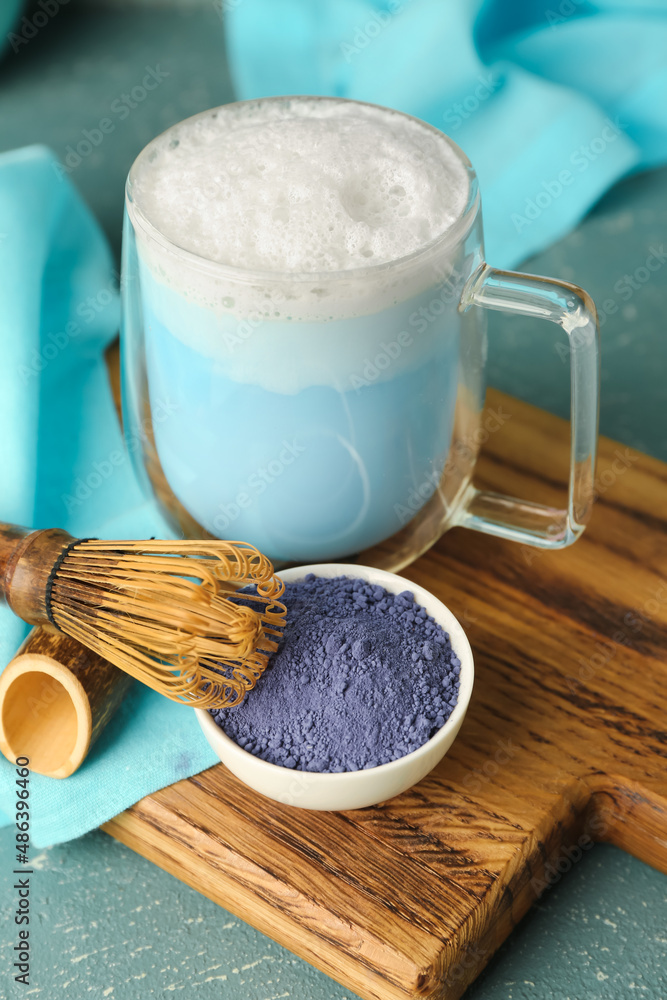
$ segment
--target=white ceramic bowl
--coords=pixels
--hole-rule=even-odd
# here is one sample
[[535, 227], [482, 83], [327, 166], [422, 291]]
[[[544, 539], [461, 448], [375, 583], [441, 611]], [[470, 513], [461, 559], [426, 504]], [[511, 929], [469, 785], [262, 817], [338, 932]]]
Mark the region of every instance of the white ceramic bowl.
[[[450, 748], [462, 724], [472, 692], [474, 676], [472, 652], [463, 628], [447, 607], [426, 590], [395, 574], [369, 567], [346, 564], [320, 564], [284, 570], [280, 575], [287, 582], [302, 580], [308, 572], [325, 577], [346, 576], [359, 578], [383, 586], [388, 592], [399, 593], [407, 589], [414, 593], [415, 601], [426, 609], [450, 636], [452, 646], [461, 663], [458, 701], [449, 718], [433, 737], [415, 751], [392, 762], [364, 770], [339, 773], [317, 773], [294, 770], [267, 762], [246, 751], [225, 734], [206, 710], [195, 709], [199, 723], [209, 743], [224, 764], [242, 781], [265, 796], [296, 807], [318, 810], [346, 810], [366, 807], [390, 799], [414, 785], [429, 773]], [[406, 661], [406, 672], [412, 665]]]

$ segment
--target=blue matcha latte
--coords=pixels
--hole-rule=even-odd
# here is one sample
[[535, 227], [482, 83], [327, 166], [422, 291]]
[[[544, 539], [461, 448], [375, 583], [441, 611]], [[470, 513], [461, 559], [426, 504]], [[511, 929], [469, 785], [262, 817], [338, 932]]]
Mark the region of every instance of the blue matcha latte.
[[456, 395], [460, 327], [456, 271], [445, 253], [422, 261], [421, 250], [457, 223], [469, 193], [464, 169], [443, 138], [420, 123], [371, 106], [303, 99], [234, 105], [190, 119], [147, 147], [132, 171], [130, 212], [136, 231], [145, 345], [146, 388], [151, 407], [167, 399], [174, 416], [153, 423], [157, 452], [168, 486], [184, 509], [209, 533], [250, 541], [275, 560], [314, 561], [350, 556], [393, 535], [415, 514], [415, 497], [429, 497], [436, 489], [451, 443]]

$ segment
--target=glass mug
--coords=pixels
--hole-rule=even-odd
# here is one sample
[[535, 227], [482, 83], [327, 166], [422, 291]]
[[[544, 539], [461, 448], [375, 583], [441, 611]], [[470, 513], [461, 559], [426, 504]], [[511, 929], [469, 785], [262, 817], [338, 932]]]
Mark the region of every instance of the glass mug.
[[[123, 245], [122, 373], [124, 422], [138, 474], [179, 534], [242, 539], [255, 545], [278, 565], [349, 560], [397, 571], [423, 553], [450, 527], [460, 525], [546, 549], [567, 546], [579, 536], [589, 518], [593, 488], [599, 397], [598, 331], [594, 306], [586, 292], [568, 282], [493, 269], [485, 263], [479, 190], [475, 174], [464, 153], [437, 129], [401, 113], [340, 99], [296, 97], [242, 102], [204, 113], [173, 127], [146, 147], [134, 163], [127, 180]], [[149, 171], [158, 143], [187, 141], [187, 131], [210, 117], [235, 124], [258, 114], [268, 116], [278, 130], [283, 118], [330, 112], [353, 103], [359, 114], [397, 116], [418, 130], [425, 155], [438, 155], [445, 143], [467, 177], [467, 203], [445, 233], [404, 257], [362, 268], [312, 273], [255, 272], [205, 259], [177, 246], [147, 217], [135, 192], [137, 171]], [[484, 405], [487, 309], [540, 317], [562, 326], [571, 346], [571, 453], [567, 507], [561, 510], [474, 488], [472, 479], [479, 448]]]

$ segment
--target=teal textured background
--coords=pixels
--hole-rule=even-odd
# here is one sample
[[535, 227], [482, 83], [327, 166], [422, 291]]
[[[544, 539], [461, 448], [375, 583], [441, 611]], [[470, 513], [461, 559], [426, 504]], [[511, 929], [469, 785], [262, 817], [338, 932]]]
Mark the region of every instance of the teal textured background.
[[[182, 995], [203, 1000], [354, 1000], [354, 996], [257, 932], [100, 832], [38, 854], [35, 860], [32, 937], [34, 956], [31, 992], [7, 978], [15, 927], [8, 901], [12, 901], [13, 829], [0, 831], [0, 878], [3, 887], [0, 944], [6, 962], [0, 996], [23, 996], [135, 1000], [139, 997]], [[213, 2], [200, 10], [168, 9], [97, 11], [92, 3], [84, 14], [68, 4], [26, 45], [0, 62], [0, 149], [46, 142], [60, 157], [106, 114], [112, 102], [142, 79], [147, 66], [158, 66], [170, 75], [70, 175], [105, 228], [116, 255], [119, 251], [123, 182], [131, 161], [150, 138], [180, 118], [233, 98], [222, 52], [220, 20]], [[598, 845], [540, 900], [467, 994], [469, 1000], [623, 1000], [627, 998], [667, 999], [667, 878], [611, 847]], [[524, 265], [525, 269], [580, 282], [606, 310], [603, 326], [602, 432], [667, 461], [667, 264], [633, 290], [624, 277], [643, 265], [652, 248], [667, 243], [667, 170], [628, 179], [607, 195], [578, 230]], [[568, 414], [569, 371], [557, 351], [553, 327], [493, 315], [490, 333], [490, 383], [562, 415]]]

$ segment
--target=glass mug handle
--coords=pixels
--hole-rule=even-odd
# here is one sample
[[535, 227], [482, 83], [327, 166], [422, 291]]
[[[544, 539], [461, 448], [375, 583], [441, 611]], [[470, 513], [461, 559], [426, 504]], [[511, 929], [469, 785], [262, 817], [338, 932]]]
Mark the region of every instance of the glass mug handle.
[[599, 405], [599, 335], [595, 307], [587, 293], [577, 286], [564, 281], [493, 269], [484, 263], [468, 280], [461, 299], [460, 310], [465, 311], [473, 306], [546, 319], [561, 326], [569, 337], [571, 376], [571, 443], [567, 509], [558, 509], [469, 486], [456, 524], [490, 534], [546, 549], [555, 549], [569, 545], [579, 537], [589, 519], [593, 500]]

